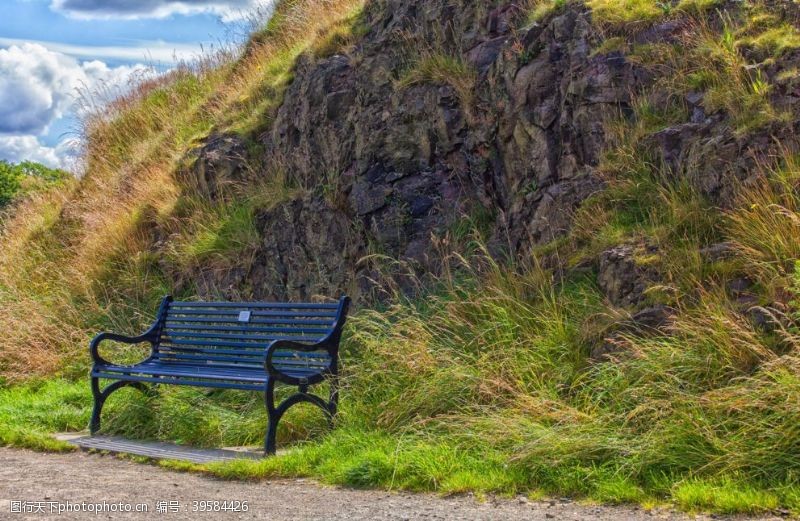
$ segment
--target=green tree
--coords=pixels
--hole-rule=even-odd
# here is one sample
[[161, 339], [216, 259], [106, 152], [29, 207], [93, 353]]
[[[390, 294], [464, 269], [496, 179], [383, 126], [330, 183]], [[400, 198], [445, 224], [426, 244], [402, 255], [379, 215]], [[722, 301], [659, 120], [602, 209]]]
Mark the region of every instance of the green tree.
[[58, 169], [54, 169], [32, 161], [24, 161], [18, 164], [13, 164], [0, 159], [0, 208], [9, 204], [13, 199], [22, 195], [40, 190], [67, 180], [71, 176], [68, 172]]
[[53, 182], [62, 181], [68, 178], [70, 174], [63, 170], [50, 168], [42, 164], [30, 161], [24, 161], [16, 165], [16, 169], [22, 174], [29, 177], [38, 178], [45, 181]]
[[7, 205], [18, 193], [20, 190], [22, 185], [18, 169], [13, 165], [5, 161], [0, 161], [0, 207]]

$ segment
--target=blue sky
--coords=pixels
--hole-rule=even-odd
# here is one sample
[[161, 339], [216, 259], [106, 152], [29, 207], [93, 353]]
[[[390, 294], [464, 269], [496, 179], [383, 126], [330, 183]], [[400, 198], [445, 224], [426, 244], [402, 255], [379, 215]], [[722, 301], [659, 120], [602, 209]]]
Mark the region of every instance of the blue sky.
[[3, 0], [3, 14], [0, 18], [0, 158], [14, 162], [29, 159], [56, 166], [71, 167], [75, 148], [76, 96], [78, 89], [108, 84], [123, 90], [136, 75], [151, 73], [148, 68], [163, 71], [173, 66], [176, 59], [189, 59], [219, 42], [229, 40], [244, 16], [258, 5], [268, 4], [270, 0]]

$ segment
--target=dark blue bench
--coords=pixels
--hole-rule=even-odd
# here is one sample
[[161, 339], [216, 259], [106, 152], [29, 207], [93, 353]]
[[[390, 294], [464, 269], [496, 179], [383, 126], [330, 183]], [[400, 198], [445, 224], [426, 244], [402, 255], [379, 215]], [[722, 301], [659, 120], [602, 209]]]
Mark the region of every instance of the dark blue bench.
[[[277, 425], [283, 415], [291, 406], [301, 402], [308, 402], [320, 407], [332, 424], [338, 404], [338, 348], [350, 301], [346, 296], [335, 303], [261, 303], [209, 302], [175, 302], [168, 296], [161, 303], [156, 321], [148, 331], [135, 338], [112, 333], [101, 333], [89, 344], [92, 358], [91, 382], [94, 404], [90, 425], [92, 435], [99, 429], [101, 409], [109, 395], [122, 387], [131, 386], [145, 392], [150, 391], [145, 383], [182, 385], [211, 388], [234, 389], [263, 392], [268, 416], [268, 425], [265, 441], [265, 454], [275, 454]], [[152, 347], [150, 356], [136, 365], [117, 365], [103, 359], [97, 350], [104, 339], [128, 344], [150, 343]], [[276, 406], [274, 393], [276, 382], [298, 387], [298, 391]], [[330, 380], [330, 397], [326, 400], [309, 392], [309, 386]], [[101, 391], [100, 379], [115, 380]]]

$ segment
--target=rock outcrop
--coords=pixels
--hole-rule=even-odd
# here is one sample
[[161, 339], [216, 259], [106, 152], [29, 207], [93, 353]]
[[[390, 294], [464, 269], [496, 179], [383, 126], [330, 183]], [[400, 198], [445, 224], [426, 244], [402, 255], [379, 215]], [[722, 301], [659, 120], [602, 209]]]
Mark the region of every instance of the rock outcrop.
[[[436, 273], [441, 263], [435, 244], [472, 215], [489, 215], [491, 251], [517, 254], [567, 235], [576, 209], [605, 185], [596, 170], [607, 144], [606, 122], [631, 112], [631, 96], [654, 84], [653, 74], [618, 51], [597, 52], [604, 40], [585, 5], [571, 4], [540, 22], [527, 24], [518, 2], [505, 0], [377, 0], [368, 3], [365, 14], [368, 33], [349, 52], [321, 58], [307, 52], [297, 60], [292, 82], [270, 128], [257, 138], [269, 165], [278, 164], [310, 193], [259, 213], [257, 223], [262, 240], [254, 265], [208, 291], [233, 289], [252, 298], [304, 299], [346, 291], [358, 298], [375, 294], [375, 274], [362, 258], [373, 253], [400, 260], [418, 274]], [[685, 102], [691, 109], [687, 122], [655, 132], [645, 146], [676, 175], [683, 175], [721, 206], [731, 203], [735, 183], [747, 182], [754, 166], [781, 146], [773, 128], [757, 134], [737, 134], [720, 114], [705, 114], [701, 94], [691, 94]], [[634, 309], [647, 305], [642, 293], [657, 274], [636, 266], [624, 244], [596, 258], [598, 282], [613, 305]], [[240, 147], [217, 137], [200, 150], [191, 172], [212, 198], [218, 185], [240, 174], [240, 164], [218, 158]], [[403, 82], [405, 72], [431, 56], [461, 64], [462, 77]], [[637, 43], [673, 41], [684, 26], [672, 21], [655, 25], [636, 36]], [[797, 91], [782, 87], [775, 92], [786, 106]]]
[[[317, 187], [309, 197], [287, 202], [257, 217], [263, 243], [256, 264], [232, 285], [246, 289], [255, 298], [304, 298], [346, 290], [358, 296], [370, 293], [374, 273], [360, 259], [373, 252], [398, 259], [419, 273], [436, 273], [440, 263], [433, 244], [466, 218], [479, 213], [493, 216], [492, 241], [496, 248], [515, 252], [559, 238], [570, 229], [571, 215], [583, 200], [603, 187], [594, 172], [604, 145], [603, 120], [625, 108], [636, 77], [634, 69], [619, 55], [593, 55], [600, 38], [585, 7], [570, 8], [543, 23], [521, 27], [523, 15], [512, 1], [471, 2], [387, 0], [369, 4], [366, 16], [371, 30], [353, 52], [319, 59], [307, 53], [296, 62], [294, 80], [270, 130], [259, 137], [270, 163], [278, 161], [302, 186]], [[398, 79], [424, 53], [463, 62], [475, 75], [474, 87], [466, 93], [445, 81], [406, 85]], [[217, 139], [201, 150], [192, 171], [213, 197], [215, 185], [207, 173], [223, 169], [226, 178], [236, 174], [236, 164], [222, 164], [210, 147], [217, 143], [230, 149], [229, 141]]]

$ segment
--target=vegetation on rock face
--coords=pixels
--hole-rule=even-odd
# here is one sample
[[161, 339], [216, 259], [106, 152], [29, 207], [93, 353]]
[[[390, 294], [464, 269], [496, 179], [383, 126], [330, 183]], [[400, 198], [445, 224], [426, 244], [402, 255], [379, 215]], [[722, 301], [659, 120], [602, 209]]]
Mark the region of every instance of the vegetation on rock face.
[[[725, 512], [800, 511], [800, 342], [798, 301], [800, 249], [800, 166], [795, 135], [800, 107], [796, 102], [800, 16], [793, 5], [762, 2], [591, 0], [587, 3], [531, 1], [524, 8], [460, 6], [495, 30], [475, 53], [458, 47], [450, 29], [432, 28], [430, 41], [420, 43], [404, 21], [405, 33], [374, 41], [368, 20], [399, 23], [388, 13], [400, 0], [284, 0], [267, 26], [255, 33], [242, 55], [219, 56], [147, 83], [87, 122], [87, 176], [23, 201], [1, 226], [0, 310], [9, 333], [0, 338], [0, 443], [60, 450], [48, 432], [81, 428], [88, 420], [85, 343], [100, 328], [135, 332], [149, 319], [162, 293], [207, 294], [206, 279], [276, 261], [259, 222], [311, 207], [333, 213], [357, 193], [353, 228], [374, 226], [377, 208], [411, 230], [429, 216], [425, 196], [396, 205], [377, 178], [417, 179], [404, 171], [381, 172], [369, 163], [369, 181], [346, 184], [352, 171], [331, 169], [311, 178], [291, 172], [260, 135], [301, 144], [296, 125], [270, 135], [293, 80], [312, 87], [330, 83], [322, 94], [328, 119], [351, 119], [345, 108], [356, 106], [343, 79], [360, 65], [372, 73], [371, 81], [412, 104], [433, 98], [450, 125], [468, 126], [454, 141], [479, 141], [478, 151], [445, 154], [473, 177], [504, 161], [479, 138], [500, 126], [497, 138], [526, 161], [539, 160], [528, 178], [486, 181], [497, 192], [479, 195], [507, 208], [480, 208], [441, 231], [438, 272], [387, 277], [388, 293], [372, 310], [364, 304], [351, 321], [344, 344], [345, 382], [339, 427], [328, 435], [315, 410], [292, 410], [279, 435], [298, 446], [282, 457], [197, 468], [226, 477], [315, 476], [334, 483], [420, 490], [541, 495], [568, 494], [612, 502], [674, 503], [683, 508]], [[157, 401], [126, 391], [110, 401], [105, 427], [114, 433], [212, 446], [260, 443], [266, 418], [258, 395], [163, 388]], [[578, 103], [559, 116], [593, 120], [603, 145], [596, 164], [570, 173], [577, 179], [597, 179], [572, 209], [546, 207], [558, 195], [547, 173], [593, 154], [588, 145], [574, 153], [552, 105], [512, 106], [520, 96], [527, 103], [545, 91], [565, 93], [556, 105], [580, 99], [617, 109], [601, 113]], [[570, 227], [513, 247], [510, 215], [525, 217], [555, 226], [568, 213]], [[552, 78], [540, 71], [564, 57], [569, 36], [580, 39], [571, 52], [585, 55], [592, 77]], [[392, 262], [380, 249], [398, 239], [378, 228], [369, 260], [375, 278], [413, 261]], [[374, 117], [395, 125], [425, 125], [394, 106]], [[562, 143], [561, 155], [512, 148], [552, 129], [535, 144]], [[404, 60], [393, 75], [367, 68], [388, 57]], [[402, 166], [414, 157], [406, 146], [379, 158]], [[416, 134], [430, 140], [419, 154], [436, 157], [436, 128]], [[400, 44], [368, 55], [359, 46], [377, 42]], [[525, 81], [517, 98], [497, 89]], [[535, 123], [525, 126], [514, 118], [529, 108]], [[545, 55], [542, 41], [565, 37]], [[608, 78], [629, 78], [624, 93]], [[247, 295], [248, 287], [237, 287], [224, 296]], [[577, 58], [565, 75], [584, 65]], [[390, 213], [407, 204], [408, 215]]]
[[469, 108], [472, 104], [472, 98], [475, 87], [476, 77], [476, 72], [471, 65], [467, 63], [459, 56], [454, 57], [440, 52], [420, 50], [409, 68], [402, 75], [399, 81], [400, 87], [407, 87], [418, 84], [429, 83], [448, 85], [454, 89], [463, 105]]

